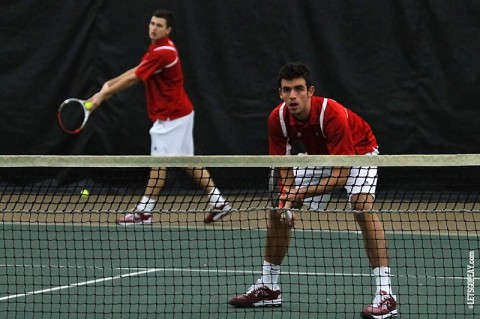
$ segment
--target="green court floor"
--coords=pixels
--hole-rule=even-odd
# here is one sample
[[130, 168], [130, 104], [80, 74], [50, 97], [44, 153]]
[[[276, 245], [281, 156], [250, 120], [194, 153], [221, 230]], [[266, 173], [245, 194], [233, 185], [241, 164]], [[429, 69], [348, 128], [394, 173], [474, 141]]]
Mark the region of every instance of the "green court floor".
[[[0, 318], [264, 318], [360, 318], [359, 313], [363, 306], [371, 301], [373, 294], [373, 282], [360, 233], [353, 231], [295, 231], [289, 254], [282, 268], [281, 284], [283, 295], [283, 306], [279, 308], [236, 309], [228, 305], [228, 298], [244, 291], [260, 276], [265, 233], [263, 229], [235, 229], [223, 227], [211, 228], [153, 226], [129, 228], [105, 225], [72, 224], [2, 223], [0, 227]], [[393, 280], [399, 304], [399, 318], [480, 318], [479, 306], [470, 307], [467, 300], [468, 264], [480, 263], [480, 246], [479, 237], [459, 234], [419, 232], [388, 233]], [[479, 268], [472, 281], [478, 285]]]

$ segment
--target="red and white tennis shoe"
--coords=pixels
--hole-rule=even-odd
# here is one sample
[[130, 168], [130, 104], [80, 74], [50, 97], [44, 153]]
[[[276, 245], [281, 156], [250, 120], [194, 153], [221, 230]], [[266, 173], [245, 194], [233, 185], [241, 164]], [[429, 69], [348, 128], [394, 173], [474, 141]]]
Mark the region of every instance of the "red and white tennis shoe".
[[210, 212], [205, 215], [204, 222], [206, 223], [210, 223], [215, 222], [220, 220], [227, 215], [231, 213], [232, 207], [226, 202], [222, 204], [218, 204], [213, 207], [212, 208]]
[[361, 314], [361, 318], [365, 318], [382, 319], [393, 318], [397, 316], [397, 308], [396, 297], [384, 291], [381, 291], [380, 294], [375, 297], [372, 303], [364, 308]]
[[271, 289], [267, 287], [262, 284], [257, 283], [252, 286], [249, 289], [246, 293], [242, 295], [238, 295], [234, 297], [229, 300], [229, 304], [230, 304], [236, 307], [280, 307], [282, 303], [282, 299], [280, 287], [278, 285], [274, 285]]
[[127, 214], [123, 217], [117, 219], [116, 223], [120, 225], [148, 225], [152, 224], [152, 214], [150, 213], [133, 212]]

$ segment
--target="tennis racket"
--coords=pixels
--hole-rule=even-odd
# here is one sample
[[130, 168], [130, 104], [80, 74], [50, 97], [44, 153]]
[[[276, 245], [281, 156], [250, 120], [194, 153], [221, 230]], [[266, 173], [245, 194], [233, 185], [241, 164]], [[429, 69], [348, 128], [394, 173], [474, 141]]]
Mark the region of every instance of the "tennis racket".
[[70, 98], [63, 101], [58, 110], [57, 117], [59, 125], [66, 133], [71, 134], [75, 134], [80, 132], [85, 126], [89, 118], [91, 111], [92, 103], [84, 100], [74, 98]]

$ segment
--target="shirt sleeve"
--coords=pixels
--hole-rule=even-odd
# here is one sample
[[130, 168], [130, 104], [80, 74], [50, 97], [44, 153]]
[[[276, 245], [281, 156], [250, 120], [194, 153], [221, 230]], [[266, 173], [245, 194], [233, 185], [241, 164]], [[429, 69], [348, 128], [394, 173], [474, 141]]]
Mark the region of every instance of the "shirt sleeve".
[[269, 155], [289, 155], [289, 147], [288, 138], [285, 137], [283, 133], [280, 124], [279, 113], [279, 109], [278, 107], [272, 111], [269, 117], [268, 122], [269, 151]]
[[177, 58], [177, 54], [175, 51], [166, 49], [159, 49], [161, 50], [149, 52], [145, 55], [136, 69], [135, 74], [143, 81], [147, 80], [151, 75], [155, 73], [160, 72], [167, 66], [175, 62]]

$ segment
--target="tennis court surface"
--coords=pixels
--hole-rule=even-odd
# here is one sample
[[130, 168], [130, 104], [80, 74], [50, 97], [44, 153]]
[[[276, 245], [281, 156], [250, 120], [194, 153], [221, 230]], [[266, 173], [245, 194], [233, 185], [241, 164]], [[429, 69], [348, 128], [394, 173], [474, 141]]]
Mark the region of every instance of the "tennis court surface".
[[[212, 165], [210, 158], [198, 163], [190, 163], [191, 159], [176, 159], [176, 163], [155, 163], [175, 171], [182, 166], [211, 166], [213, 175], [234, 209], [224, 220], [211, 224], [202, 222], [209, 206], [205, 196], [180, 173], [171, 174], [173, 181], [167, 186], [155, 209], [153, 225], [126, 226], [115, 225], [115, 220], [133, 207], [141, 196], [151, 159], [142, 157], [106, 167], [101, 158], [97, 167], [81, 167], [77, 161], [66, 164], [57, 158], [54, 164], [31, 162], [29, 167], [3, 158], [0, 209], [0, 316], [6, 318], [344, 318], [360, 318], [361, 309], [372, 301], [374, 284], [360, 231], [349, 208], [345, 195], [340, 191], [333, 194], [325, 210], [315, 210], [305, 205], [298, 212], [292, 241], [281, 271], [282, 308], [235, 308], [228, 304], [228, 298], [245, 292], [261, 274], [267, 223], [267, 210], [271, 208], [270, 167], [281, 167], [291, 162], [264, 162], [262, 157], [253, 165], [249, 158], [221, 159]], [[386, 164], [379, 163], [379, 183], [374, 211], [380, 215], [387, 233], [392, 280], [398, 304], [398, 318], [477, 318], [480, 312], [475, 294], [479, 294], [480, 220], [478, 197], [478, 167], [470, 162], [453, 165], [450, 157], [444, 166], [438, 166], [439, 157], [434, 157], [409, 167], [409, 159], [395, 158]], [[81, 197], [81, 189], [90, 189], [90, 197]], [[304, 166], [312, 166], [312, 162], [303, 162]], [[396, 166], [400, 159], [405, 166]], [[235, 188], [226, 187], [230, 182]]]

